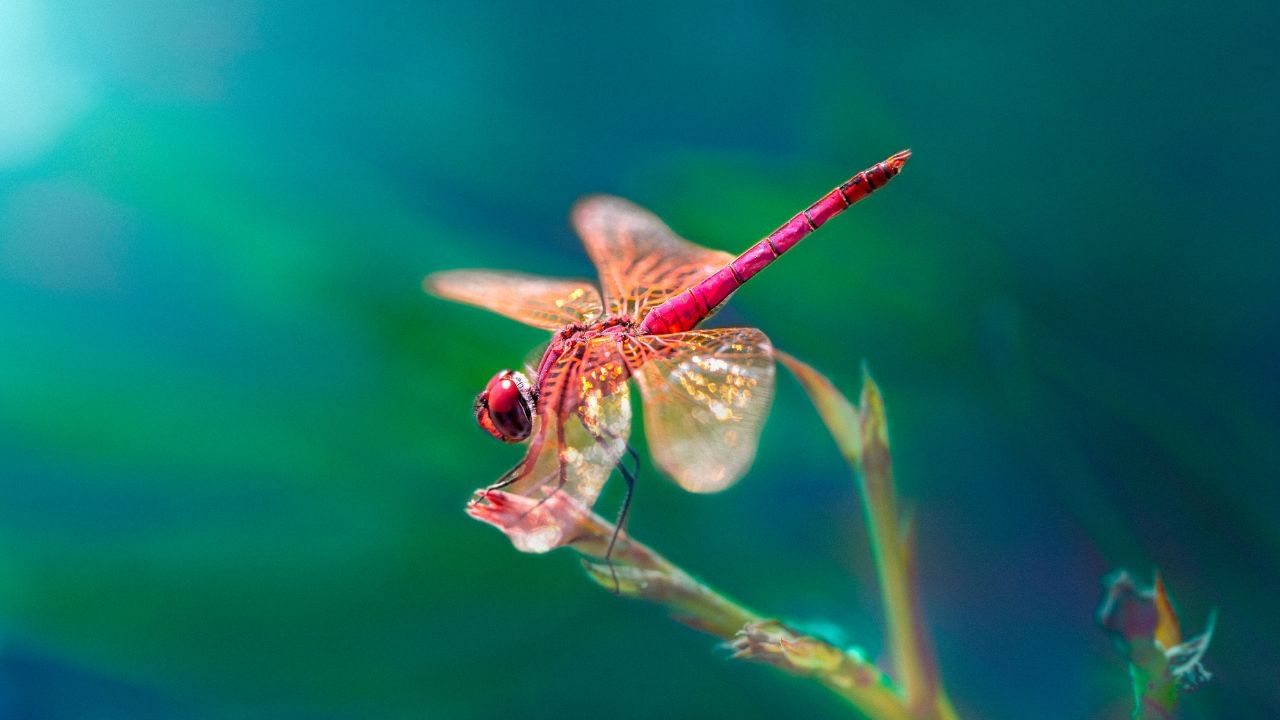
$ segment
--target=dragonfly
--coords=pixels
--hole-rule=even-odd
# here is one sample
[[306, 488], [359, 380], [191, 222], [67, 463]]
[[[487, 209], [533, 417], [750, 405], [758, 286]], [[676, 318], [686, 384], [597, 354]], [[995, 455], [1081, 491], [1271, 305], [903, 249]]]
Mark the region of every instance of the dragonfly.
[[[488, 493], [501, 488], [543, 501], [557, 493], [564, 493], [591, 508], [615, 468], [628, 485], [616, 528], [624, 527], [640, 462], [628, 443], [631, 424], [630, 382], [637, 384], [643, 401], [645, 431], [654, 464], [684, 489], [701, 494], [727, 489], [750, 468], [774, 392], [775, 365], [771, 341], [758, 328], [700, 328], [739, 288], [815, 230], [894, 178], [911, 155], [906, 149], [854, 175], [736, 257], [683, 240], [653, 214], [624, 199], [602, 195], [585, 197], [574, 206], [570, 219], [599, 275], [599, 286], [584, 280], [546, 278], [516, 271], [452, 270], [428, 275], [423, 287], [439, 297], [476, 306], [553, 333], [549, 342], [529, 355], [522, 370], [503, 369], [491, 377], [472, 408], [478, 425], [499, 441], [529, 444], [522, 459], [493, 484], [478, 492], [472, 502], [483, 502]], [[616, 531], [604, 558], [607, 563], [617, 537]], [[629, 453], [634, 461], [631, 470], [621, 460]]]

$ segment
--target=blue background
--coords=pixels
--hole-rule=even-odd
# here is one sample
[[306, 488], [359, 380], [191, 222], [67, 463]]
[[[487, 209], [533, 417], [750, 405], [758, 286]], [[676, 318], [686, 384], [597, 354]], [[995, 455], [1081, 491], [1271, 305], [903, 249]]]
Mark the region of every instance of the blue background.
[[[1217, 678], [1187, 701], [1189, 718], [1280, 715], [1280, 578], [1276, 573], [1280, 403], [1275, 8], [1264, 3], [754, 3], [740, 9], [685, 3], [542, 5], [517, 3], [336, 5], [240, 1], [75, 3], [11, 0], [0, 6], [0, 718], [287, 718], [844, 717], [846, 708], [813, 684], [725, 659], [709, 639], [588, 585], [569, 552], [529, 558], [461, 512], [467, 497], [518, 458], [473, 427], [471, 397], [496, 369], [516, 364], [542, 333], [420, 293], [423, 274], [469, 265], [589, 277], [593, 271], [565, 222], [572, 200], [589, 192], [615, 192], [653, 209], [683, 235], [711, 247], [739, 251], [851, 173], [908, 145], [916, 156], [894, 185], [830, 225], [739, 294], [716, 322], [757, 326], [854, 395], [865, 358], [887, 395], [901, 492], [916, 508], [922, 593], [947, 684], [964, 718], [1127, 718], [1127, 671], [1091, 618], [1110, 568], [1162, 569], [1192, 633], [1217, 606], [1220, 628], [1206, 659]], [[713, 497], [683, 494], [646, 463], [632, 516], [633, 533], [750, 606], [794, 620], [832, 622], [873, 658], [885, 659], [874, 571], [850, 476], [796, 383], [784, 375], [754, 470], [735, 488]]]

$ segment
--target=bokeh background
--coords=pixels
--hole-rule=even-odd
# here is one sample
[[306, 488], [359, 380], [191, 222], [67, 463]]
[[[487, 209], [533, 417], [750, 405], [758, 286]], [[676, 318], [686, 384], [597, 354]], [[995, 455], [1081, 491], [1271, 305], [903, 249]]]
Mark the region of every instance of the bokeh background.
[[[916, 157], [892, 187], [839, 219], [738, 295], [717, 322], [757, 326], [855, 394], [865, 358], [887, 395], [902, 493], [915, 505], [924, 600], [949, 688], [965, 718], [1126, 718], [1130, 702], [1126, 669], [1092, 621], [1102, 576], [1114, 567], [1163, 570], [1191, 632], [1217, 607], [1220, 627], [1206, 662], [1218, 677], [1186, 703], [1188, 718], [1280, 715], [1280, 530], [1280, 422], [1275, 9], [1263, 3], [756, 3], [740, 9], [665, 2], [550, 7], [532, 3], [62, 2], [7, 0], [0, 5], [0, 718], [457, 718], [846, 717], [844, 706], [810, 683], [727, 660], [709, 639], [587, 584], [570, 553], [522, 557], [499, 534], [464, 517], [463, 502], [519, 456], [473, 427], [471, 397], [496, 369], [516, 364], [542, 333], [422, 294], [423, 274], [470, 265], [579, 277], [593, 272], [565, 221], [577, 195], [612, 191], [652, 208], [686, 238], [738, 251], [856, 170], [910, 145]], [[685, 495], [645, 464], [631, 522], [635, 534], [751, 606], [794, 620], [830, 625], [878, 659], [885, 649], [865, 529], [846, 469], [795, 382], [784, 375], [755, 468], [736, 488], [716, 496]]]

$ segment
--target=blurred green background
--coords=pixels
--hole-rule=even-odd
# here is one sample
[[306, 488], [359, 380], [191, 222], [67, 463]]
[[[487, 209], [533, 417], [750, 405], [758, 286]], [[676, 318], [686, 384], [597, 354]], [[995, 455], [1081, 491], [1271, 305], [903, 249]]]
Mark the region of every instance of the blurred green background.
[[[1163, 570], [1191, 632], [1219, 607], [1219, 632], [1206, 658], [1216, 680], [1187, 701], [1190, 718], [1280, 715], [1279, 489], [1280, 353], [1275, 8], [1267, 3], [758, 3], [736, 10], [683, 3], [584, 4], [558, 9], [523, 3], [57, 2], [0, 2], [0, 718], [308, 718], [845, 717], [843, 705], [810, 683], [727, 660], [709, 639], [587, 584], [570, 552], [522, 557], [496, 532], [464, 517], [463, 502], [518, 458], [472, 425], [470, 400], [494, 370], [516, 364], [542, 333], [421, 294], [423, 274], [471, 265], [577, 277], [593, 272], [565, 220], [577, 195], [612, 191], [652, 208], [686, 238], [739, 251], [851, 173], [907, 145], [916, 157], [890, 188], [826, 228], [736, 297], [717, 323], [754, 325], [855, 393], [865, 357], [888, 399], [900, 484], [917, 511], [924, 601], [950, 691], [965, 718], [1126, 718], [1130, 704], [1126, 669], [1092, 621], [1102, 575], [1115, 566]], [[795, 381], [784, 375], [754, 470], [734, 489], [714, 497], [684, 494], [645, 464], [631, 520], [635, 534], [751, 606], [795, 620], [832, 623], [876, 659], [885, 654], [873, 569], [849, 475]]]

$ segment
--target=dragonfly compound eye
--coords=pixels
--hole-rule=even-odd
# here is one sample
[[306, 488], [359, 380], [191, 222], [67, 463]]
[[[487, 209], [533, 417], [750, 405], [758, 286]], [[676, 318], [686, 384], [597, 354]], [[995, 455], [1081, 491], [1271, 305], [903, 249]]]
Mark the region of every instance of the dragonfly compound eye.
[[476, 406], [476, 418], [481, 427], [495, 437], [505, 442], [518, 442], [528, 437], [532, 430], [533, 420], [533, 400], [530, 384], [523, 374], [509, 370], [503, 370], [494, 376], [477, 399]]

